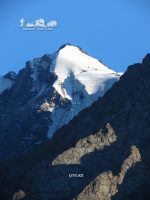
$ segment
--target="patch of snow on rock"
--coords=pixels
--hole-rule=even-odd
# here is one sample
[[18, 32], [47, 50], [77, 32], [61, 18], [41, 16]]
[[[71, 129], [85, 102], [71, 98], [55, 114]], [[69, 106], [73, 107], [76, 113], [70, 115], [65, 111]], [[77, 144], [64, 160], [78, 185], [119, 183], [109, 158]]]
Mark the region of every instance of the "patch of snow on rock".
[[6, 90], [11, 88], [13, 84], [13, 81], [9, 79], [5, 78], [3, 77], [4, 76], [0, 77], [0, 94], [1, 94]]

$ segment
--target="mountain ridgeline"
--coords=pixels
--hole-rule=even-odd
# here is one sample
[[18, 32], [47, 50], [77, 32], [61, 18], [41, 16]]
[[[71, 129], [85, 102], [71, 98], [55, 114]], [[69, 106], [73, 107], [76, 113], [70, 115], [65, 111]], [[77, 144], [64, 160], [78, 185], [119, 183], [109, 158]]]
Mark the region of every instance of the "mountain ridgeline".
[[3, 152], [0, 155], [0, 161], [7, 161], [12, 158], [20, 156], [33, 147], [52, 137], [54, 133], [64, 125], [69, 123], [70, 120], [82, 110], [87, 107], [88, 107], [99, 98], [103, 96], [106, 91], [111, 87], [113, 83], [119, 80], [120, 75], [106, 67], [106, 66], [97, 60], [89, 56], [78, 47], [70, 45], [64, 45], [55, 53], [38, 58], [36, 58], [31, 61], [26, 62], [26, 66], [16, 74], [12, 72], [0, 78], [0, 127], [1, 131], [0, 138], [0, 144]]
[[[64, 68], [64, 62], [62, 65], [62, 57], [66, 59], [63, 55], [60, 59], [55, 62], [55, 73], [53, 73], [53, 80], [47, 77], [49, 73], [45, 72], [43, 81], [52, 81], [53, 87], [48, 88], [45, 92], [45, 86], [40, 86], [44, 92], [42, 97], [40, 90], [35, 90], [40, 85], [35, 82], [33, 94], [33, 84], [31, 76], [31, 62], [27, 64], [27, 68], [23, 69], [18, 76], [21, 80], [21, 74], [30, 81], [24, 81], [16, 87], [17, 81], [22, 81], [17, 78], [13, 86], [13, 92], [9, 89], [2, 93], [0, 100], [2, 106], [4, 119], [13, 111], [17, 108], [16, 114], [18, 122], [24, 124], [17, 129], [12, 124], [17, 121], [15, 117], [10, 116], [8, 124], [4, 123], [3, 128], [10, 127], [10, 122], [12, 123], [11, 132], [17, 135], [9, 139], [10, 133], [3, 136], [1, 140], [2, 144], [6, 142], [8, 148], [15, 148], [22, 139], [24, 134], [28, 132], [45, 137], [41, 142], [31, 148], [25, 143], [22, 154], [13, 159], [8, 156], [9, 150], [4, 149], [7, 154], [5, 162], [1, 162], [0, 175], [0, 191], [1, 199], [8, 200], [6, 199], [45, 200], [146, 200], [150, 199], [149, 189], [150, 189], [150, 120], [150, 54], [143, 59], [142, 63], [138, 63], [128, 67], [127, 71], [118, 79], [119, 75], [106, 70], [109, 75], [110, 79], [100, 83], [112, 83], [112, 78], [117, 77], [117, 81], [102, 95], [99, 94], [92, 102], [94, 104], [89, 104], [79, 111], [74, 118], [71, 117], [68, 124], [57, 130], [51, 139], [47, 139], [45, 135], [47, 131], [47, 124], [41, 123], [42, 118], [48, 120], [48, 125], [52, 118], [47, 109], [52, 109], [53, 106], [49, 106], [49, 99], [47, 99], [47, 94], [53, 94], [51, 98], [55, 98], [60, 104], [64, 108], [69, 105], [74, 105], [72, 99], [74, 95], [71, 91], [70, 84], [70, 79], [65, 90], [61, 87], [66, 77], [62, 76], [62, 71], [59, 75], [60, 70]], [[88, 95], [92, 91], [99, 91], [94, 88], [102, 88], [105, 84], [98, 86], [97, 80], [94, 87], [89, 87], [84, 83], [84, 87]], [[12, 111], [6, 109], [6, 98], [18, 98], [17, 91], [20, 95], [19, 100], [11, 101]], [[86, 77], [72, 70], [70, 74], [76, 77], [77, 83]], [[31, 109], [35, 105], [38, 110]], [[33, 131], [35, 124], [38, 128]], [[42, 113], [43, 108], [48, 111]], [[80, 98], [81, 93], [75, 98]], [[67, 48], [67, 54], [71, 51]], [[73, 60], [70, 54], [69, 60]], [[46, 56], [44, 60], [50, 58]], [[24, 109], [20, 105], [25, 105]], [[63, 76], [66, 72], [67, 71], [63, 71]], [[94, 77], [91, 81], [97, 79]], [[39, 109], [38, 105], [43, 107]], [[43, 98], [45, 103], [43, 106]], [[61, 69], [59, 68], [61, 63]]]

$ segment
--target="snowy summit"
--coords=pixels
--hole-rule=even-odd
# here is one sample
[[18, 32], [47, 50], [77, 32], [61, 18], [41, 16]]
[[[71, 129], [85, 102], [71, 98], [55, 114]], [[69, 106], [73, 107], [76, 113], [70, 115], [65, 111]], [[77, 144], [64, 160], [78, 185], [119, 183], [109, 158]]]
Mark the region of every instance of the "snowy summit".
[[[51, 122], [48, 129], [48, 137], [51, 138], [54, 133], [65, 124], [69, 123], [70, 120], [82, 110], [90, 105], [100, 97], [102, 97], [105, 93], [112, 85], [115, 82], [120, 78], [120, 75], [107, 67], [98, 60], [87, 55], [81, 48], [67, 44], [61, 47], [58, 51], [53, 54], [45, 56], [43, 60], [42, 58], [37, 58], [32, 61], [30, 61], [30, 65], [32, 72], [31, 76], [33, 80], [33, 86], [32, 91], [38, 90], [37, 96], [43, 95], [46, 91], [50, 90], [40, 108], [41, 112], [49, 112], [50, 114]], [[47, 70], [45, 75], [51, 77], [48, 83], [40, 82], [41, 78], [38, 78], [43, 71]], [[53, 89], [53, 94], [51, 93]], [[53, 82], [50, 80], [54, 80]]]
[[100, 97], [104, 95], [104, 94], [112, 85], [115, 82], [119, 79], [120, 75], [115, 72], [107, 67], [96, 59], [91, 57], [85, 53], [78, 47], [70, 45], [64, 45], [60, 50], [51, 56], [52, 60], [52, 65], [50, 71], [55, 74], [57, 78], [53, 85], [55, 89], [63, 99], [66, 99], [70, 101], [70, 106], [64, 109], [56, 107], [57, 108], [53, 110], [52, 114], [52, 119], [54, 123], [51, 124], [49, 128], [48, 136], [51, 137], [53, 133], [65, 124], [66, 124], [76, 115], [82, 110], [90, 105]]
[[53, 86], [62, 97], [68, 99], [73, 100], [73, 96], [74, 92], [78, 92], [81, 90], [87, 93], [87, 95], [93, 95], [98, 97], [103, 95], [110, 86], [119, 76], [117, 73], [110, 69], [106, 67], [106, 66], [96, 59], [89, 56], [85, 53], [83, 52], [77, 47], [69, 45], [66, 45], [64, 48], [60, 49], [56, 56], [56, 57], [53, 61], [53, 69], [58, 78], [57, 79]]

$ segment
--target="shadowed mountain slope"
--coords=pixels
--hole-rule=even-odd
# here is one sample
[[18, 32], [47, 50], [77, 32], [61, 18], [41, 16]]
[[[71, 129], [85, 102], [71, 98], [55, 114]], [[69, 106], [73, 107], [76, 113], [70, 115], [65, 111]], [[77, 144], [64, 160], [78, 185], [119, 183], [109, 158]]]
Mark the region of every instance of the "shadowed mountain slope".
[[[149, 154], [150, 150], [150, 78], [150, 55], [148, 54], [142, 62], [128, 67], [127, 72], [112, 87], [105, 95], [90, 107], [84, 110], [69, 123], [57, 132], [50, 141], [45, 142], [23, 156], [18, 160], [13, 160], [5, 165], [1, 170], [1, 195], [3, 199], [9, 199], [20, 189], [24, 191], [26, 195], [23, 199], [50, 200], [69, 200], [73, 199], [92, 200], [108, 200], [112, 199], [119, 200], [146, 200], [150, 199], [149, 188], [150, 190], [150, 158]], [[70, 177], [69, 174], [82, 174], [82, 177]]]

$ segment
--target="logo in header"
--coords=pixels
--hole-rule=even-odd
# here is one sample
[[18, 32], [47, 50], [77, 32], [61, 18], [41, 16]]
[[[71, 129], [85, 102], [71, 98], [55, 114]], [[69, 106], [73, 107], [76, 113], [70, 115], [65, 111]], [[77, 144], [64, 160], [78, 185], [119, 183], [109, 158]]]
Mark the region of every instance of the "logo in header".
[[21, 18], [20, 21], [20, 28], [22, 28], [24, 30], [53, 30], [58, 27], [58, 24], [56, 20], [51, 20], [47, 22], [43, 19], [42, 18], [34, 21], [35, 22], [26, 22], [24, 18]]

